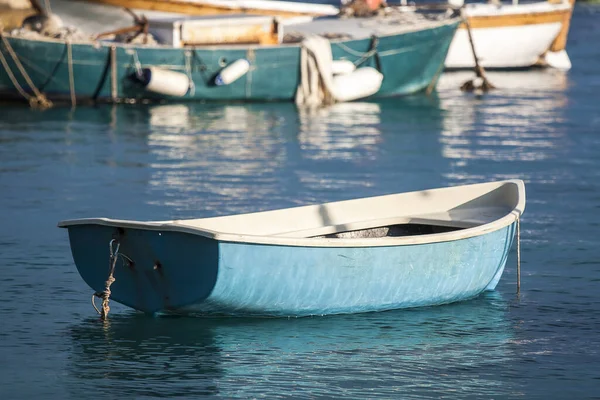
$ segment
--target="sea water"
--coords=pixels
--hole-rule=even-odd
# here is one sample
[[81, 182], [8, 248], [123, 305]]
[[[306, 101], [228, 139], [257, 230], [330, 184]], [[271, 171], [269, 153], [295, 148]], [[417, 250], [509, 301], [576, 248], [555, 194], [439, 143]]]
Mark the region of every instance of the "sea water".
[[[490, 80], [500, 89], [479, 97], [457, 89], [472, 73], [443, 74], [437, 95], [342, 104], [315, 112], [299, 112], [293, 104], [213, 105], [185, 104], [98, 106], [33, 111], [22, 105], [0, 105], [0, 399], [209, 398], [472, 398], [579, 399], [600, 397], [600, 30], [600, 7], [577, 6], [567, 47], [573, 63], [572, 71], [537, 70], [489, 73]], [[113, 302], [108, 324], [102, 324], [89, 302], [93, 291], [80, 279], [72, 260], [66, 232], [55, 225], [61, 219], [101, 216], [145, 220], [191, 218], [263, 210], [429, 188], [511, 178], [526, 180], [528, 205], [522, 220], [522, 291], [516, 295], [516, 260], [514, 247], [497, 290], [470, 301], [438, 307], [341, 316], [280, 319], [146, 317]]]

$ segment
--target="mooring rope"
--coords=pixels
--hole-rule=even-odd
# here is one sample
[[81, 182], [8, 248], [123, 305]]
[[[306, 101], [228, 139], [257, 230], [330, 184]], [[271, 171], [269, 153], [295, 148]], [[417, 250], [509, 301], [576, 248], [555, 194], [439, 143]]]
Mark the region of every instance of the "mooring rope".
[[335, 45], [339, 47], [343, 50], [351, 55], [358, 57], [361, 57], [356, 61], [354, 63], [355, 65], [359, 65], [363, 63], [363, 62], [377, 53], [377, 50], [376, 45], [366, 52], [361, 52], [354, 50], [351, 48], [347, 46], [342, 43], [335, 43]]
[[[95, 309], [101, 316], [101, 320], [106, 320], [108, 316], [110, 310], [109, 303], [111, 293], [110, 286], [115, 282], [114, 273], [117, 260], [119, 256], [119, 250], [120, 244], [117, 239], [112, 239], [109, 243], [110, 258], [109, 259], [109, 275], [105, 283], [105, 290], [101, 293], [95, 293], [92, 297], [92, 303]], [[102, 310], [99, 310], [96, 306], [94, 301], [94, 297], [100, 297], [103, 299], [102, 304]], [[116, 246], [113, 251], [113, 246], [116, 242]]]
[[520, 216], [518, 216], [517, 219], [517, 273], [517, 293], [520, 293], [521, 279], [521, 259], [520, 238]]
[[474, 80], [470, 80], [466, 82], [461, 86], [461, 90], [466, 91], [473, 91], [477, 89], [481, 90], [485, 92], [496, 88], [487, 78], [484, 68], [479, 63], [479, 59], [476, 52], [473, 36], [469, 20], [466, 14], [464, 6], [460, 7], [460, 14], [467, 31], [469, 41], [475, 65], [474, 70], [477, 78], [480, 78], [482, 81], [480, 87], [476, 87]]
[[0, 62], [1, 62], [11, 81], [17, 90], [24, 98], [30, 102], [33, 96], [31, 96], [23, 89], [14, 75], [12, 71], [9, 67], [8, 63], [4, 56], [4, 55], [0, 50]]
[[246, 97], [248, 98], [251, 96], [253, 79], [253, 73], [255, 62], [256, 57], [255, 53], [255, 49], [249, 48], [246, 53], [246, 58], [248, 61], [250, 65], [250, 67], [246, 76], [246, 88], [245, 86]]
[[70, 95], [72, 108], [76, 108], [76, 97], [74, 79], [73, 66], [72, 47], [71, 43], [68, 39], [66, 42], [67, 48], [68, 63], [69, 79]]
[[46, 98], [46, 96], [38, 90], [24, 68], [17, 55], [12, 48], [12, 47], [6, 38], [1, 32], [4, 27], [0, 26], [0, 38], [11, 58], [25, 80], [30, 89], [34, 92], [35, 96], [32, 96], [26, 93], [26, 92], [18, 82], [18, 80], [10, 68], [10, 67], [1, 50], [0, 53], [0, 61], [7, 72], [11, 81], [17, 90], [29, 103], [31, 107], [43, 109], [52, 107], [52, 102]]
[[193, 80], [192, 71], [192, 55], [190, 51], [186, 51], [185, 54], [185, 71], [188, 78], [188, 90], [191, 97], [195, 96], [195, 84]]
[[114, 104], [119, 99], [117, 98], [118, 94], [117, 81], [117, 49], [114, 45], [110, 47], [111, 77], [111, 100]]

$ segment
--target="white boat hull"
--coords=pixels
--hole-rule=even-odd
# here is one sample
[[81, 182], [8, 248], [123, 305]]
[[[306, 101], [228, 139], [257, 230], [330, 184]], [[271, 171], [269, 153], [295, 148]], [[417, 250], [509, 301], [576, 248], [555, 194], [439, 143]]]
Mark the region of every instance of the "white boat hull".
[[[481, 66], [488, 68], [511, 68], [528, 67], [537, 63], [540, 58], [550, 46], [558, 34], [561, 28], [561, 23], [543, 24], [489, 28], [480, 28], [472, 30], [474, 46]], [[445, 63], [446, 68], [470, 68], [475, 66], [473, 54], [466, 29], [459, 29], [455, 35], [451, 44]]]
[[[471, 4], [465, 7], [464, 12], [469, 22], [476, 54], [481, 66], [488, 68], [522, 68], [538, 65], [564, 69], [570, 69], [570, 62], [565, 50], [566, 42], [574, 0], [564, 1], [559, 3], [542, 2], [523, 4], [501, 5], [489, 4]], [[471, 68], [476, 66], [467, 28], [463, 25], [457, 32], [451, 44], [445, 64], [448, 69]]]

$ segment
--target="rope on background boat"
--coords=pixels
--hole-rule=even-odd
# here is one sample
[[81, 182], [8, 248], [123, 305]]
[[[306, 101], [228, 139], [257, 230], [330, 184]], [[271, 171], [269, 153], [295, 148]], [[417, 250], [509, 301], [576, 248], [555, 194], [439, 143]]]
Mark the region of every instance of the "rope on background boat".
[[379, 39], [377, 36], [373, 35], [371, 39], [371, 43], [370, 45], [371, 47], [370, 52], [373, 52], [373, 56], [375, 61], [376, 69], [381, 73], [383, 73], [381, 65], [381, 61], [377, 49], [379, 43]]
[[247, 98], [250, 98], [252, 90], [253, 77], [253, 73], [255, 62], [256, 54], [255, 56], [255, 51], [253, 48], [249, 48], [246, 53], [246, 58], [248, 61], [250, 65], [250, 67], [246, 76], [246, 85], [245, 89]]
[[[95, 309], [101, 316], [101, 320], [106, 320], [108, 316], [110, 310], [109, 303], [111, 292], [110, 287], [115, 280], [114, 275], [115, 268], [119, 255], [119, 250], [120, 244], [117, 239], [112, 239], [109, 243], [110, 258], [109, 259], [109, 275], [105, 283], [105, 290], [101, 293], [95, 293], [92, 297], [92, 303]], [[102, 304], [102, 310], [100, 311], [96, 306], [94, 301], [94, 297], [99, 297], [103, 299]], [[116, 242], [116, 246], [113, 251], [113, 246]]]
[[111, 75], [111, 99], [114, 104], [117, 100], [117, 51], [116, 46], [112, 45], [110, 48]]
[[476, 80], [478, 77], [481, 81], [477, 84], [475, 79], [473, 79], [468, 81], [463, 84], [460, 89], [463, 91], [467, 91], [471, 92], [475, 90], [479, 90], [486, 92], [492, 89], [496, 88], [487, 78], [484, 68], [479, 64], [479, 60], [477, 56], [470, 24], [468, 17], [465, 12], [464, 5], [460, 10], [460, 14], [467, 31], [468, 37], [474, 60], [475, 66], [474, 71], [476, 75]]
[[52, 107], [52, 102], [46, 98], [46, 96], [38, 90], [27, 73], [14, 50], [6, 38], [1, 32], [3, 27], [0, 26], [0, 36], [5, 48], [11, 57], [14, 63], [30, 88], [34, 92], [35, 96], [32, 96], [27, 93], [18, 82], [18, 80], [9, 65], [2, 51], [0, 51], [0, 61], [2, 64], [13, 84], [17, 90], [29, 103], [32, 108], [37, 108], [44, 109]]
[[72, 108], [76, 108], [76, 98], [74, 78], [73, 67], [72, 46], [71, 42], [68, 40], [66, 41], [67, 51], [68, 64], [69, 80], [70, 96]]
[[7, 61], [4, 56], [4, 55], [0, 50], [0, 62], [1, 62], [11, 81], [17, 90], [26, 100], [31, 101], [32, 96], [31, 96], [25, 92], [25, 90], [21, 87], [9, 66]]
[[185, 54], [185, 71], [188, 78], [189, 84], [189, 93], [191, 97], [195, 97], [195, 84], [193, 80], [192, 73], [192, 54], [190, 51], [186, 51]]
[[441, 64], [438, 68], [434, 77], [429, 84], [426, 90], [426, 95], [431, 95], [436, 86], [440, 76], [443, 71], [445, 67], [444, 63], [441, 63]]
[[517, 217], [517, 268], [517, 294], [520, 293], [521, 279], [521, 267], [520, 236], [520, 217], [521, 216]]
[[143, 81], [144, 77], [144, 76], [141, 63], [138, 56], [137, 51], [133, 50], [134, 66], [136, 73], [137, 78], [141, 81]]
[[374, 35], [371, 44], [371, 49], [366, 52], [361, 52], [354, 50], [342, 43], [335, 43], [335, 45], [339, 47], [346, 52], [353, 56], [360, 57], [358, 60], [354, 61], [355, 66], [361, 65], [365, 61], [377, 53], [377, 48], [378, 40]]

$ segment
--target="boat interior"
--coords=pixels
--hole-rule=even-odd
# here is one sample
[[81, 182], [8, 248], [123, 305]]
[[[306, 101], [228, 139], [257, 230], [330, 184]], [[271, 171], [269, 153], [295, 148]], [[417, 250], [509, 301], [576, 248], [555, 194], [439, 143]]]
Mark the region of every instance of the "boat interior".
[[220, 233], [228, 234], [290, 238], [376, 238], [421, 235], [449, 232], [473, 227], [493, 222], [515, 211], [520, 213], [524, 208], [524, 187], [522, 181], [505, 181], [389, 195], [308, 206], [246, 214], [189, 220], [171, 221], [175, 225], [204, 231], [217, 238]]
[[397, 237], [423, 235], [442, 233], [465, 229], [464, 227], [441, 226], [440, 225], [428, 224], [425, 222], [418, 224], [415, 223], [399, 224], [387, 226], [341, 232], [340, 232], [310, 237], [313, 238], [343, 239], [372, 238]]
[[519, 180], [509, 180], [388, 195], [268, 211], [197, 219], [143, 222], [100, 218], [71, 220], [59, 222], [59, 227], [69, 227], [77, 225], [96, 225], [111, 226], [120, 229], [133, 229], [186, 232], [218, 240], [293, 244], [306, 244], [305, 239], [354, 239], [414, 237], [454, 232], [496, 223], [503, 226], [519, 217], [525, 208], [525, 184]]

